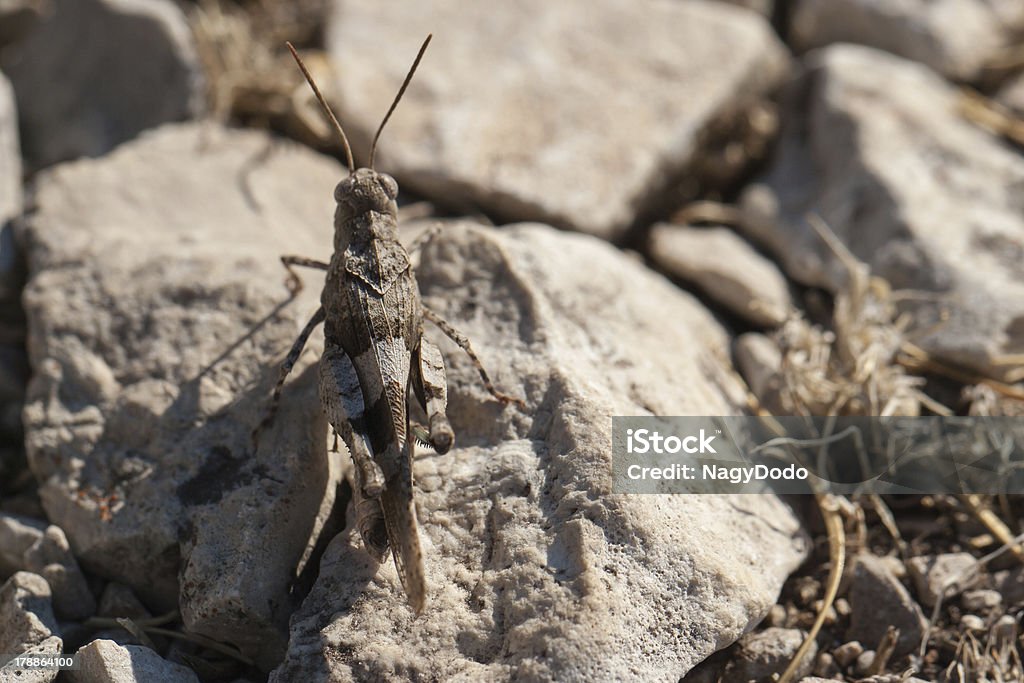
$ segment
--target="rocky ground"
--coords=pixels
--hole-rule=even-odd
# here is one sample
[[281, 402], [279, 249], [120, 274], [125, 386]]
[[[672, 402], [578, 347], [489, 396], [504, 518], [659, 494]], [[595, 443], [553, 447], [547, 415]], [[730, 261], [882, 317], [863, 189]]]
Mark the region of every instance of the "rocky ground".
[[[606, 0], [510, 3], [205, 0], [0, 0], [0, 654], [78, 652], [78, 672], [0, 670], [0, 682], [457, 680], [816, 681], [1022, 681], [1019, 614], [1024, 605], [1024, 549], [1015, 544], [1024, 507], [1016, 496], [821, 497], [624, 495], [611, 493], [611, 415], [890, 414], [1024, 415], [1024, 10], [1018, 0]], [[414, 470], [430, 597], [422, 616], [408, 609], [393, 565], [367, 555], [352, 526], [349, 456], [332, 451], [314, 372], [322, 337], [315, 335], [286, 388], [279, 417], [255, 449], [250, 439], [289, 345], [316, 307], [321, 275], [309, 270], [304, 291], [290, 298], [278, 257], [288, 252], [326, 260], [332, 249], [332, 188], [345, 174], [340, 148], [282, 43], [295, 41], [345, 126], [358, 160], [366, 161], [372, 136], [425, 34], [435, 39], [381, 142], [376, 165], [399, 180], [403, 235], [443, 226], [414, 262], [423, 299], [469, 337], [498, 386], [524, 406], [493, 402], [464, 353], [431, 328], [445, 355], [455, 447], [443, 457], [420, 447]]]

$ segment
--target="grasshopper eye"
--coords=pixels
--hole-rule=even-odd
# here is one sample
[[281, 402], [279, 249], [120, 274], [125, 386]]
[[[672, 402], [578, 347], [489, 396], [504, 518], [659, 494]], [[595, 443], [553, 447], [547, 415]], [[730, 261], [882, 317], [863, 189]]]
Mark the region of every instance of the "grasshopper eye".
[[351, 193], [352, 181], [350, 177], [344, 179], [335, 186], [334, 193], [334, 198], [336, 202], [340, 203]]
[[396, 181], [390, 176], [386, 174], [378, 174], [378, 181], [385, 193], [389, 199], [396, 199], [398, 194], [398, 186]]

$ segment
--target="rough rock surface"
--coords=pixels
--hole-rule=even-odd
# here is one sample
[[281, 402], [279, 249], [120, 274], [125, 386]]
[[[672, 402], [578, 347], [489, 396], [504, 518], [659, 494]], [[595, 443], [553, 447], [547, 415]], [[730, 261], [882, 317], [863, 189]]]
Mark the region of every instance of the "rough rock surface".
[[445, 347], [456, 448], [444, 456], [423, 453], [415, 464], [430, 594], [425, 614], [413, 619], [390, 562], [377, 568], [348, 529], [325, 553], [318, 583], [293, 620], [288, 659], [271, 677], [275, 682], [401, 679], [446, 680], [676, 680], [695, 664], [741, 635], [768, 612], [783, 581], [804, 554], [804, 543], [791, 512], [773, 497], [625, 496], [611, 493], [610, 416], [628, 414], [712, 414], [736, 410], [735, 386], [722, 372], [728, 338], [695, 299], [598, 240], [530, 223], [496, 230], [450, 223], [423, 253], [417, 276], [427, 302], [470, 337], [500, 387], [527, 400], [527, 413], [491, 401], [465, 357], [448, 343]]
[[1013, 78], [1000, 89], [997, 95], [997, 101], [1008, 108], [1019, 118], [1024, 118], [1024, 72]]
[[61, 165], [39, 178], [38, 209], [24, 231], [31, 276], [25, 295], [34, 373], [25, 414], [28, 454], [49, 519], [64, 529], [83, 567], [127, 585], [157, 610], [180, 606], [188, 629], [235, 643], [268, 665], [283, 655], [292, 577], [333, 498], [337, 478], [325, 456], [326, 426], [319, 414], [312, 376], [300, 363], [286, 392], [275, 424], [253, 453], [250, 434], [261, 416], [281, 361], [306, 318], [315, 310], [319, 287], [312, 287], [288, 305], [280, 253], [329, 254], [332, 231], [332, 189], [343, 173], [336, 162], [290, 144], [271, 145], [266, 135], [187, 124], [159, 129], [103, 158]]
[[801, 50], [838, 42], [858, 43], [885, 50], [926, 65], [954, 79], [969, 80], [978, 75], [988, 57], [1011, 42], [1014, 30], [1024, 26], [1024, 7], [1016, 0], [797, 0], [793, 11], [790, 28], [791, 40]]
[[[336, 0], [326, 42], [338, 72], [342, 100], [339, 114], [358, 153], [365, 161], [370, 140], [424, 37], [433, 31], [434, 39], [394, 119], [389, 123], [378, 150], [378, 167], [394, 173], [401, 185], [457, 206], [478, 206], [503, 221], [537, 220], [606, 237], [619, 236], [639, 215], [660, 207], [670, 190], [692, 196], [700, 180], [697, 167], [704, 159], [704, 145], [714, 147], [717, 128], [737, 118], [781, 79], [788, 59], [766, 20], [754, 13], [719, 2], [648, 2], [641, 13], [630, 0], [598, 0], [551, 3], [540, 0], [493, 4], [438, 0], [410, 4], [394, 0], [373, 3]], [[380, 49], [380, 35], [388, 35], [388, 50]]]
[[202, 105], [202, 81], [194, 44], [184, 14], [171, 0], [52, 0], [53, 9], [23, 39], [6, 51], [0, 64], [15, 86], [22, 125], [23, 151], [27, 166], [37, 169], [66, 159], [100, 155], [148, 128], [193, 116]]
[[47, 0], [0, 0], [0, 48], [5, 46], [23, 37], [47, 10], [48, 6]]
[[977, 566], [977, 560], [970, 553], [961, 552], [922, 557], [912, 557], [907, 562], [907, 568], [922, 604], [931, 608], [940, 597], [947, 599], [960, 593], [975, 582], [977, 578], [970, 575], [969, 571]]
[[651, 258], [661, 271], [671, 276], [691, 282], [711, 299], [758, 326], [772, 327], [780, 325], [793, 305], [785, 277], [774, 263], [760, 254], [741, 237], [731, 230], [723, 227], [699, 228], [659, 223], [651, 231], [649, 247]]
[[96, 610], [96, 602], [73, 554], [65, 534], [58, 526], [50, 525], [36, 542], [24, 552], [25, 569], [43, 577], [51, 587], [54, 611], [59, 617], [69, 620], [81, 620], [93, 615]]
[[751, 216], [750, 229], [776, 253], [791, 277], [807, 284], [836, 289], [846, 278], [843, 270], [807, 222], [807, 213], [818, 214], [857, 257], [898, 289], [920, 290], [905, 303], [916, 316], [910, 339], [939, 358], [1001, 376], [1013, 368], [1012, 355], [1024, 352], [1024, 279], [1020, 265], [1024, 255], [1024, 158], [957, 115], [957, 91], [924, 67], [872, 49], [856, 46], [835, 46], [808, 57], [807, 70], [790, 96], [791, 124], [781, 143], [778, 157], [763, 184], [747, 189], [743, 204]]
[[47, 525], [37, 520], [30, 518], [0, 513], [0, 579], [5, 579], [17, 572], [25, 569], [24, 555], [27, 550], [44, 537], [44, 533]]
[[[0, 587], [0, 654], [35, 654], [56, 655], [62, 651], [62, 642], [58, 632], [57, 622], [52, 610], [50, 589], [46, 581], [40, 576], [26, 572], [18, 572]], [[23, 683], [47, 683], [56, 677], [57, 670], [27, 672], [9, 665], [0, 669], [0, 683], [19, 681]]]
[[[780, 675], [790, 663], [806, 637], [806, 633], [798, 629], [772, 627], [743, 637], [736, 655], [724, 670], [722, 680], [737, 681], [770, 681], [773, 675]], [[817, 646], [813, 645], [800, 668], [795, 672], [795, 676], [806, 676], [814, 665]]]
[[165, 660], [149, 648], [134, 645], [122, 646], [110, 640], [99, 639], [92, 642], [78, 650], [80, 670], [68, 672], [71, 683], [148, 683], [158, 681], [162, 683], [198, 683], [199, 679], [192, 670], [184, 666]]
[[900, 581], [892, 574], [887, 563], [881, 558], [861, 554], [855, 562], [849, 600], [852, 610], [847, 639], [856, 640], [870, 648], [878, 645], [890, 625], [899, 629], [900, 633], [894, 652], [897, 657], [907, 654], [917, 648], [927, 622], [920, 608]]
[[[18, 301], [23, 277], [23, 263], [16, 245], [10, 221], [22, 212], [22, 168], [18, 135], [18, 122], [13, 90], [7, 78], [0, 72], [0, 490], [4, 489], [4, 484], [13, 481], [25, 461], [20, 448], [13, 445], [22, 441], [20, 411], [27, 379], [27, 363], [23, 349], [24, 322]], [[0, 1], [0, 46], [9, 14], [17, 9]]]

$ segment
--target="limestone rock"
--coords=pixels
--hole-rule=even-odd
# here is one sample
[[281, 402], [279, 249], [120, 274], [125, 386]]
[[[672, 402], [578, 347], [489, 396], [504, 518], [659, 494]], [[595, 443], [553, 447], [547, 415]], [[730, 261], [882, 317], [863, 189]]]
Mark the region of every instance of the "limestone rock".
[[774, 263], [760, 254], [742, 238], [728, 228], [698, 228], [659, 223], [650, 234], [650, 256], [661, 271], [671, 276], [691, 282], [711, 299], [756, 325], [774, 328], [782, 323], [793, 305], [785, 278]]
[[50, 7], [49, 0], [0, 0], [0, 48], [21, 39]]
[[724, 370], [727, 338], [719, 324], [690, 296], [600, 240], [532, 224], [487, 229], [468, 223], [449, 223], [424, 251], [416, 273], [426, 302], [468, 336], [500, 388], [526, 400], [530, 409], [505, 408], [491, 400], [462, 352], [444, 344], [450, 391], [448, 412], [456, 433], [456, 446], [444, 457], [424, 452], [416, 461], [417, 496], [429, 589], [428, 608], [416, 619], [408, 608], [391, 561], [377, 567], [350, 530], [334, 540], [324, 557], [318, 582], [293, 620], [288, 658], [270, 680], [307, 682], [387, 679], [462, 680], [614, 680], [675, 681], [706, 656], [738, 638], [768, 612], [786, 575], [798, 564], [807, 547], [791, 511], [773, 497], [615, 495], [611, 490], [611, 415], [733, 413], [742, 399]]
[[288, 588], [332, 501], [337, 480], [325, 453], [326, 431], [306, 358], [293, 373], [274, 426], [253, 453], [251, 432], [261, 417], [282, 360], [302, 325], [316, 308], [319, 287], [311, 286], [296, 301], [288, 302], [280, 253], [330, 254], [334, 185], [343, 175], [338, 163], [292, 144], [274, 143], [263, 133], [227, 131], [190, 124], [160, 128], [102, 158], [60, 165], [38, 179], [38, 207], [23, 231], [31, 270], [25, 297], [34, 372], [25, 413], [28, 455], [49, 519], [65, 531], [81, 564], [97, 575], [126, 584], [157, 611], [180, 606], [188, 629], [240, 646], [268, 667], [282, 656], [291, 606]]
[[68, 672], [70, 683], [146, 683], [157, 681], [164, 683], [198, 683], [199, 679], [192, 670], [184, 666], [165, 660], [149, 648], [134, 645], [122, 646], [112, 641], [103, 639], [93, 641], [77, 651], [81, 670]]
[[[30, 651], [55, 655], [61, 651], [62, 644], [58, 634], [57, 622], [52, 610], [50, 589], [45, 580], [37, 575], [26, 572], [18, 572], [0, 587], [0, 654], [20, 654]], [[31, 680], [19, 677], [18, 673], [9, 667], [0, 670], [0, 681]], [[45, 680], [52, 680], [57, 674], [53, 670]]]
[[1024, 72], [1013, 78], [1000, 89], [997, 95], [997, 101], [1008, 108], [1019, 118], [1024, 118]]
[[908, 572], [917, 590], [917, 594], [923, 605], [931, 608], [941, 596], [946, 599], [957, 595], [977, 581], [977, 577], [970, 574], [970, 570], [976, 567], [978, 561], [971, 554], [964, 552], [910, 558], [907, 562]]
[[[551, 3], [540, 0], [492, 4], [439, 0], [409, 4], [397, 0], [366, 2], [335, 0], [326, 41], [337, 70], [342, 97], [340, 115], [359, 157], [366, 161], [369, 142], [426, 34], [433, 32], [435, 39], [378, 148], [377, 167], [394, 173], [400, 185], [448, 205], [479, 207], [502, 221], [537, 220], [610, 238], [621, 236], [635, 221], [695, 193], [704, 178], [701, 168], [730, 125], [741, 125], [748, 109], [781, 80], [789, 59], [766, 21], [755, 13], [718, 2], [648, 2], [640, 13], [630, 0], [580, 0]], [[386, 36], [388, 49], [381, 49], [381, 36]]]
[[791, 20], [791, 39], [799, 49], [808, 49], [838, 42], [858, 43], [888, 51], [923, 64], [953, 79], [970, 80], [978, 75], [988, 57], [1011, 42], [1015, 30], [1024, 25], [1024, 8], [1015, 0], [996, 0], [981, 2], [974, 0], [797, 0]]
[[44, 537], [44, 532], [47, 525], [43, 522], [31, 518], [0, 513], [0, 578], [6, 578], [19, 571], [26, 569], [24, 561], [24, 555], [27, 550]]
[[181, 10], [171, 0], [52, 0], [53, 9], [23, 39], [6, 52], [0, 64], [14, 83], [22, 126], [23, 155], [29, 168], [41, 168], [63, 160], [86, 156], [99, 156], [146, 129], [194, 116], [202, 106], [202, 78], [190, 30]]
[[792, 279], [835, 290], [845, 281], [845, 273], [807, 221], [807, 214], [818, 214], [855, 255], [898, 289], [918, 291], [905, 299], [905, 309], [913, 313], [915, 325], [908, 333], [911, 340], [941, 360], [982, 370], [999, 378], [1014, 368], [1013, 355], [1024, 352], [1024, 210], [1024, 158], [957, 114], [957, 91], [922, 66], [862, 46], [835, 46], [808, 56], [806, 69], [785, 105], [792, 123], [781, 141], [778, 156], [763, 183], [747, 190], [743, 200], [753, 235], [772, 248]]
[[[725, 669], [723, 680], [742, 681], [770, 681], [774, 675], [780, 675], [790, 663], [807, 634], [799, 629], [790, 629], [773, 627], [746, 635], [741, 640], [735, 656]], [[808, 653], [799, 669], [795, 672], [795, 676], [800, 677], [809, 674], [814, 665], [817, 648], [816, 643]]]
[[39, 575], [46, 579], [51, 588], [55, 613], [63, 619], [72, 620], [81, 620], [93, 615], [96, 610], [96, 602], [73, 554], [64, 532], [58, 526], [50, 525], [43, 534], [24, 554], [26, 569]]
[[909, 653], [917, 648], [927, 622], [920, 608], [897, 578], [889, 570], [887, 563], [876, 557], [862, 554], [855, 561], [849, 599], [852, 609], [847, 639], [877, 646], [891, 624], [900, 630], [899, 637], [893, 655], [899, 657]]

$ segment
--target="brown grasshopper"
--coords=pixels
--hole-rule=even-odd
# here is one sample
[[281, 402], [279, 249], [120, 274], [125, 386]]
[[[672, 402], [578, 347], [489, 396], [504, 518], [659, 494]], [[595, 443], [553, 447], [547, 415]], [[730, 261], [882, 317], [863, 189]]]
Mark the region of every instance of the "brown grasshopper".
[[[255, 437], [274, 417], [284, 383], [315, 327], [325, 323], [325, 345], [319, 368], [319, 391], [322, 404], [336, 435], [340, 434], [353, 458], [355, 478], [353, 495], [359, 533], [367, 550], [380, 562], [390, 546], [400, 578], [413, 610], [421, 613], [426, 601], [426, 585], [413, 496], [412, 460], [415, 439], [425, 442], [442, 454], [449, 450], [455, 437], [446, 414], [447, 382], [440, 349], [423, 335], [423, 319], [433, 322], [469, 354], [489, 392], [503, 403], [523, 403], [496, 390], [467, 339], [421, 302], [408, 251], [399, 242], [397, 228], [397, 182], [390, 176], [372, 169], [378, 138], [409, 84], [430, 41], [428, 36], [372, 140], [369, 167], [356, 169], [346, 135], [290, 42], [288, 47], [341, 140], [350, 174], [335, 187], [334, 252], [330, 264], [298, 256], [281, 256], [293, 295], [302, 285], [293, 265], [327, 270], [320, 307], [305, 326], [282, 365], [267, 414], [254, 433]], [[410, 386], [427, 414], [428, 428], [412, 424], [406, 402]], [[412, 248], [412, 252], [434, 234], [429, 230]]]

